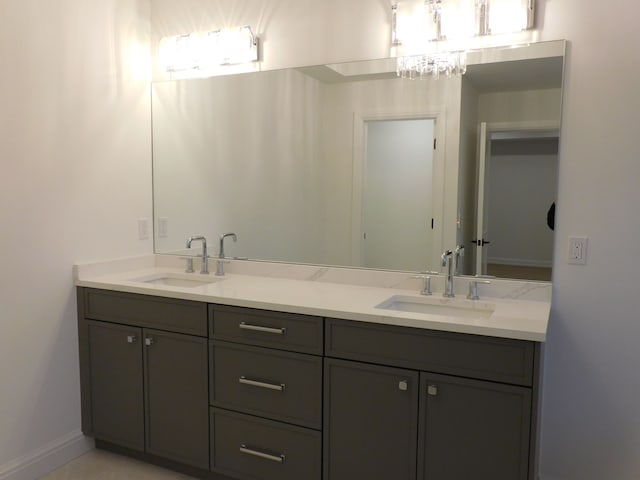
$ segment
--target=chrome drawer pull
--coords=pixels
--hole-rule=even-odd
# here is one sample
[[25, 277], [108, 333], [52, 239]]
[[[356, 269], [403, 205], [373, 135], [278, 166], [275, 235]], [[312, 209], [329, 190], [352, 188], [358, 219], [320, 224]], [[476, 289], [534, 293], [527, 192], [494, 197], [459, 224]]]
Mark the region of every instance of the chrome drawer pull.
[[239, 377], [239, 383], [246, 385], [249, 385], [262, 388], [281, 391], [285, 391], [286, 385], [284, 384], [272, 384], [248, 379], [244, 376]]
[[275, 328], [259, 326], [255, 325], [247, 324], [244, 322], [239, 323], [239, 328], [244, 330], [259, 331], [257, 332], [270, 333], [275, 334], [282, 335], [286, 334], [286, 328], [282, 327], [283, 328]]
[[278, 456], [265, 453], [249, 448], [245, 445], [241, 444], [239, 449], [241, 453], [251, 455], [279, 463], [283, 463], [285, 459], [285, 455], [281, 454]]

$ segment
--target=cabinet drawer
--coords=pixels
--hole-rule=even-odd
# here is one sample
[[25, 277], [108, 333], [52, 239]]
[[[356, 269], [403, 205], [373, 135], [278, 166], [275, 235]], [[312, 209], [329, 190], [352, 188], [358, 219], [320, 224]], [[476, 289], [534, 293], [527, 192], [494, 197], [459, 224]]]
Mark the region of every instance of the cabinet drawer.
[[322, 318], [305, 315], [271, 312], [246, 308], [209, 305], [210, 335], [215, 339], [224, 340], [253, 345], [321, 355], [323, 347], [323, 327]]
[[257, 480], [320, 480], [321, 470], [321, 432], [227, 411], [212, 407], [210, 416], [212, 441], [211, 464], [214, 471], [238, 478]]
[[83, 289], [84, 295], [84, 317], [92, 319], [141, 327], [153, 328], [157, 329], [201, 336], [207, 336], [207, 316], [205, 303], [112, 291], [92, 289]]
[[310, 355], [294, 353], [216, 341], [210, 341], [210, 397], [212, 405], [240, 411], [317, 429], [321, 429], [322, 395], [322, 358]]
[[326, 319], [326, 355], [330, 357], [342, 358], [473, 378], [527, 386], [532, 386], [534, 379], [534, 363], [537, 350], [533, 342], [454, 333], [331, 319]]

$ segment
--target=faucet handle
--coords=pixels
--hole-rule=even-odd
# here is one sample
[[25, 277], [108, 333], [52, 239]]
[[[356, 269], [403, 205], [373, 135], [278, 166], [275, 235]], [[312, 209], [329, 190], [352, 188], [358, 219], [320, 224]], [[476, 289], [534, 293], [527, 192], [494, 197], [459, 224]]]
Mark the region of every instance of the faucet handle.
[[487, 285], [491, 284], [491, 281], [487, 280], [475, 279], [477, 280], [470, 280], [469, 283], [469, 288], [468, 292], [467, 299], [472, 300], [479, 300], [478, 292], [477, 288], [479, 284], [483, 284]]
[[430, 271], [422, 272], [418, 274], [412, 276], [411, 278], [418, 278], [423, 280], [422, 289], [420, 293], [422, 295], [428, 296], [432, 295], [431, 286], [431, 281], [432, 277], [431, 275], [437, 274], [440, 272]]
[[191, 256], [184, 256], [180, 258], [186, 261], [186, 267], [185, 272], [188, 273], [194, 273], [194, 258]]
[[215, 275], [218, 276], [223, 276], [225, 275], [224, 268], [224, 264], [232, 263], [229, 261], [231, 260], [226, 260], [224, 256], [218, 256], [216, 260], [216, 271]]

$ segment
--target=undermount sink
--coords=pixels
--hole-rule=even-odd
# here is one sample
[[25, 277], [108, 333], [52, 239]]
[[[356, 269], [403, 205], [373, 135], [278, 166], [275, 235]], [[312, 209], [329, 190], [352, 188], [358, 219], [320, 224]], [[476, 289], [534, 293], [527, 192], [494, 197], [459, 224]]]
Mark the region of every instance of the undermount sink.
[[132, 281], [153, 285], [157, 285], [175, 287], [181, 287], [192, 288], [218, 282], [225, 279], [222, 278], [204, 275], [200, 276], [196, 276], [196, 274], [162, 273], [134, 279]]
[[420, 297], [404, 295], [394, 295], [378, 305], [375, 308], [387, 310], [455, 317], [464, 318], [488, 318], [493, 314], [495, 307], [489, 303], [472, 301], [468, 300], [431, 297]]

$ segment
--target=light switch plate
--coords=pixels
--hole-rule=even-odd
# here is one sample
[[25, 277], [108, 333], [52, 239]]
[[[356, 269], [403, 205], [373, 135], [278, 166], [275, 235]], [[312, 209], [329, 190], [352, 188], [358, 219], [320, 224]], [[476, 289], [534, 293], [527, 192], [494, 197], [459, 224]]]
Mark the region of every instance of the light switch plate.
[[139, 218], [138, 221], [138, 236], [140, 240], [147, 240], [149, 237], [149, 219], [147, 218]]
[[168, 225], [169, 219], [166, 217], [162, 217], [158, 218], [158, 236], [162, 238], [168, 237]]

